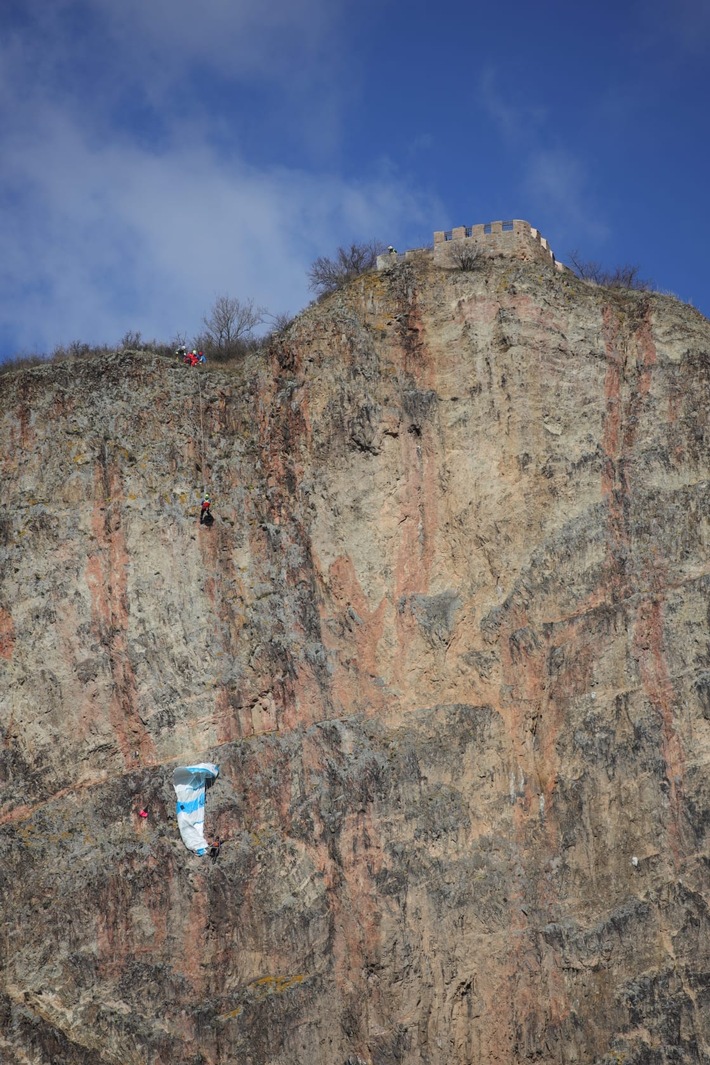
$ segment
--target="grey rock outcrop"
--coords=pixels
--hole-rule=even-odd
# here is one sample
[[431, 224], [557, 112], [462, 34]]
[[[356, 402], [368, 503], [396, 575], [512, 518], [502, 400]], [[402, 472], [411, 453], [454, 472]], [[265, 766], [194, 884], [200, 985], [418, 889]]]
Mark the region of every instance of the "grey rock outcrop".
[[[707, 529], [710, 322], [661, 295], [596, 289], [541, 263], [491, 258], [469, 273], [441, 269], [425, 253], [360, 280], [302, 314], [263, 358], [234, 371], [194, 371], [145, 354], [53, 365], [2, 377], [0, 576], [0, 1060], [16, 1065], [347, 1065], [511, 1065], [529, 1061], [648, 1065], [710, 1061], [710, 924], [708, 912], [710, 709]], [[218, 761], [222, 774], [207, 799], [207, 832], [227, 840], [216, 863], [187, 853], [178, 836], [170, 778], [174, 765], [199, 759]], [[215, 526], [198, 526], [200, 493], [212, 491]]]

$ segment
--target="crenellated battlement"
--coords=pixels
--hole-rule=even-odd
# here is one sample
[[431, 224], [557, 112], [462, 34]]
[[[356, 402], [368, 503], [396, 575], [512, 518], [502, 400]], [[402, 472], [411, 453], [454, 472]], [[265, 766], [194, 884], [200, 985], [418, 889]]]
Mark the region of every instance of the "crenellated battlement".
[[[435, 231], [433, 237], [434, 262], [442, 267], [453, 266], [457, 251], [471, 245], [484, 255], [490, 257], [505, 255], [524, 259], [540, 258], [552, 263], [556, 269], [563, 271], [567, 268], [557, 260], [547, 240], [526, 220], [514, 219], [458, 227], [445, 231]], [[399, 254], [393, 251], [379, 256], [377, 262], [378, 269], [383, 269], [396, 262], [405, 259], [410, 253]]]
[[512, 254], [525, 259], [532, 256], [545, 258], [560, 270], [565, 270], [564, 266], [558, 262], [547, 241], [538, 230], [524, 220], [514, 219], [506, 221], [498, 221], [470, 226], [460, 226], [448, 231], [438, 231], [434, 233], [434, 255], [435, 261], [445, 266], [449, 249], [464, 242], [474, 244], [486, 255]]

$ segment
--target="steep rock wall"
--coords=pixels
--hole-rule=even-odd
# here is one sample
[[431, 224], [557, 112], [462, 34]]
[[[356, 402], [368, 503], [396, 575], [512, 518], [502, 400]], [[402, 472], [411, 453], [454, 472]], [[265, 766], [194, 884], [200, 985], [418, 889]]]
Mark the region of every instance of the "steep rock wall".
[[[0, 951], [0, 1052], [14, 1065], [222, 1065], [236, 1061], [260, 1065], [461, 1065], [534, 1061], [659, 1063], [709, 1060], [708, 777], [710, 742], [707, 526], [708, 322], [691, 309], [656, 295], [598, 290], [540, 264], [501, 258], [470, 274], [439, 269], [424, 255], [359, 281], [304, 313], [273, 345], [270, 358], [234, 373], [195, 371], [141, 354], [44, 367], [1, 379], [0, 472], [5, 509], [0, 530], [0, 882], [4, 920]], [[222, 776], [207, 798], [208, 831], [228, 839], [216, 864], [188, 854], [177, 835], [169, 776], [174, 765], [199, 758], [218, 761]], [[196, 523], [202, 487], [211, 488], [217, 521], [209, 531]]]

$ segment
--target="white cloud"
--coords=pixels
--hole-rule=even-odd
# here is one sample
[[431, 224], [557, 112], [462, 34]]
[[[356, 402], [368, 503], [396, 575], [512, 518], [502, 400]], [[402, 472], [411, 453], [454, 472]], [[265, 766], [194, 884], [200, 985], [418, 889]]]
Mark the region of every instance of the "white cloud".
[[343, 4], [316, 0], [241, 0], [199, 0], [123, 0], [119, 5], [113, 0], [92, 0], [90, 7], [103, 15], [122, 52], [134, 46], [140, 55], [150, 55], [159, 60], [164, 69], [184, 72], [192, 64], [203, 64], [206, 72], [215, 69], [237, 79], [259, 75], [275, 81], [292, 76], [293, 68], [307, 69], [311, 58], [323, 49]]
[[327, 82], [332, 95], [338, 91], [337, 72], [342, 69], [345, 51], [340, 33], [341, 18], [350, 0], [170, 0], [32, 0], [17, 2], [22, 16], [13, 18], [13, 0], [5, 0], [11, 7], [0, 11], [0, 36], [4, 62], [14, 55], [17, 69], [39, 89], [75, 102], [87, 116], [133, 92], [139, 93], [149, 107], [170, 107], [185, 89], [179, 106], [185, 107], [185, 98], [198, 102], [203, 90], [217, 79], [225, 86], [278, 87], [293, 95]]
[[564, 234], [573, 233], [597, 241], [605, 239], [609, 232], [608, 227], [595, 208], [586, 168], [576, 156], [562, 149], [536, 148], [529, 154], [526, 164], [525, 186], [533, 204], [542, 212], [556, 218], [559, 231]]
[[512, 102], [505, 97], [499, 86], [499, 78], [496, 70], [489, 66], [483, 71], [479, 83], [479, 100], [484, 110], [493, 121], [499, 135], [503, 141], [518, 149], [521, 141], [525, 144], [531, 142], [546, 119], [545, 109], [528, 101], [524, 103]]
[[479, 102], [492, 121], [501, 140], [510, 153], [510, 168], [516, 174], [522, 211], [538, 224], [548, 225], [548, 220], [554, 221], [556, 239], [565, 242], [588, 238], [595, 242], [604, 240], [608, 235], [608, 227], [596, 204], [589, 169], [579, 154], [559, 145], [559, 136], [550, 130], [547, 111], [528, 99], [524, 103], [510, 100], [499, 87], [500, 77], [490, 66], [484, 73], [479, 84]]
[[242, 162], [224, 161], [206, 142], [195, 152], [194, 131], [186, 148], [178, 135], [170, 148], [159, 153], [137, 146], [95, 144], [62, 109], [45, 108], [32, 136], [18, 134], [9, 146], [14, 163], [9, 186], [7, 170], [0, 181], [0, 192], [14, 197], [13, 224], [4, 231], [5, 259], [0, 265], [0, 321], [18, 321], [17, 342], [21, 348], [46, 348], [76, 339], [112, 343], [132, 328], [147, 336], [168, 339], [177, 331], [194, 332], [218, 292], [253, 298], [276, 312], [297, 310], [309, 299], [304, 272], [313, 258], [352, 238], [388, 237], [431, 215], [402, 179], [389, 175], [361, 182], [285, 168], [253, 168]]
[[[333, 23], [344, 4], [315, 0], [272, 0], [267, 6], [254, 0], [152, 1], [62, 0], [24, 0], [22, 20], [8, 25], [0, 49], [0, 94], [6, 117], [1, 147], [5, 164], [0, 175], [3, 256], [0, 266], [0, 324], [4, 333], [0, 357], [17, 349], [48, 348], [77, 339], [113, 343], [129, 329], [167, 340], [177, 331], [193, 333], [218, 292], [253, 298], [276, 312], [298, 310], [308, 299], [305, 272], [312, 259], [352, 239], [401, 239], [404, 231], [433, 216], [398, 173], [375, 173], [364, 179], [290, 165], [250, 165], [243, 146], [230, 133], [229, 108], [213, 116], [202, 102], [184, 111], [185, 92], [174, 108], [169, 86], [200, 85], [200, 72], [208, 82], [218, 66], [224, 77], [272, 79], [277, 84], [289, 83], [288, 61], [307, 68], [314, 57], [323, 56], [323, 72], [337, 50]], [[302, 137], [312, 136], [322, 97], [333, 130], [339, 121], [331, 99], [308, 83], [311, 73], [293, 75], [313, 106], [304, 108]], [[124, 121], [115, 126], [116, 102], [130, 84], [149, 108], [167, 100], [145, 123]]]

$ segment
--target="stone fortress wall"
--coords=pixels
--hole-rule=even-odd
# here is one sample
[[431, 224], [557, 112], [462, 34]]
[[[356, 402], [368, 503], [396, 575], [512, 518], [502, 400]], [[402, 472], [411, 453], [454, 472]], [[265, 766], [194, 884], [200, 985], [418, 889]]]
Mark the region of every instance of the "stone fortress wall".
[[[435, 231], [433, 237], [433, 248], [434, 262], [443, 267], [455, 265], [454, 258], [456, 251], [471, 245], [488, 257], [511, 255], [523, 259], [539, 258], [551, 263], [558, 270], [563, 271], [567, 268], [557, 260], [546, 239], [526, 220], [515, 219], [457, 227], [447, 231]], [[405, 259], [410, 253], [399, 254], [395, 252], [388, 252], [378, 257], [377, 263], [378, 269], [383, 269], [397, 261]]]

